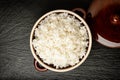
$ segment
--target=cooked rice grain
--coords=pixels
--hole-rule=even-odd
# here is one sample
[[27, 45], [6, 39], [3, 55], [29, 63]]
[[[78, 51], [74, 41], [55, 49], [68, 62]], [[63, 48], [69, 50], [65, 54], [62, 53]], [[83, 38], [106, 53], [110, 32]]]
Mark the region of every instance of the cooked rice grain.
[[44, 63], [49, 64], [47, 65], [53, 64], [55, 68], [64, 68], [68, 66], [73, 66], [79, 62], [79, 58], [80, 60], [86, 53], [86, 52], [88, 45], [88, 36], [87, 31], [85, 27], [86, 26], [82, 26], [80, 21], [73, 16], [67, 13], [58, 13], [60, 14], [55, 13], [48, 16], [43, 20], [42, 20], [38, 26], [35, 30], [35, 35], [34, 33], [35, 38], [33, 40], [33, 45], [36, 51], [36, 52], [39, 56], [44, 62]]

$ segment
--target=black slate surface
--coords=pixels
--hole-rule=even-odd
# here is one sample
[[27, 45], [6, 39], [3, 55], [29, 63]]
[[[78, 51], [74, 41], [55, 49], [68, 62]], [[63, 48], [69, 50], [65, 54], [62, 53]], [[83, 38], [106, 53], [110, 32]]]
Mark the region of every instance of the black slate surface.
[[31, 30], [35, 22], [45, 13], [52, 10], [57, 9], [66, 9], [70, 10], [76, 7], [80, 7], [85, 8], [86, 12], [92, 0], [0, 0], [0, 80], [116, 80], [120, 79], [120, 49], [113, 49], [105, 47], [93, 40], [93, 46], [90, 54], [86, 61], [80, 66], [77, 68], [71, 71], [63, 73], [58, 73], [50, 71], [44, 72], [40, 72], [36, 71], [33, 65], [33, 57], [30, 50], [29, 45], [29, 38]]

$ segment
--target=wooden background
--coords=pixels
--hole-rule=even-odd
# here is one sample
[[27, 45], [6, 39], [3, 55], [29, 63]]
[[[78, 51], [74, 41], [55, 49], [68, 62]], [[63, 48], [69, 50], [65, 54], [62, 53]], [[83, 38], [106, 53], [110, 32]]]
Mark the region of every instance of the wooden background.
[[105, 47], [93, 40], [93, 46], [90, 54], [86, 61], [80, 66], [77, 68], [71, 71], [63, 73], [58, 73], [50, 71], [44, 72], [40, 72], [36, 71], [33, 65], [33, 57], [30, 50], [29, 45], [29, 39], [31, 30], [35, 22], [45, 13], [52, 10], [57, 9], [66, 9], [71, 10], [76, 7], [80, 7], [86, 10], [87, 12], [87, 10], [90, 5], [92, 1], [93, 0], [0, 0], [0, 80], [116, 80], [120, 79], [120, 49], [113, 49]]

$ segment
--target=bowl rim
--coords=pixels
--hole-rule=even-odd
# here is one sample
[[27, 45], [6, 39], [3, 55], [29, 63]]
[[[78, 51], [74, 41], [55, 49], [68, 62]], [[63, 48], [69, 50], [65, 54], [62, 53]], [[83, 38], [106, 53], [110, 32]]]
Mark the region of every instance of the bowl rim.
[[[30, 36], [30, 48], [33, 56], [38, 62], [39, 63], [44, 67], [48, 69], [49, 70], [57, 72], [66, 72], [74, 69], [81, 65], [86, 59], [88, 56], [91, 50], [92, 44], [92, 37], [90, 29], [84, 19], [77, 14], [71, 11], [62, 9], [58, 9], [60, 10], [54, 10], [49, 12], [45, 14], [37, 20], [37, 21], [34, 25], [31, 31]], [[47, 16], [53, 13], [58, 13], [59, 12], [63, 12], [68, 13], [75, 16], [77, 18], [82, 21], [86, 28], [88, 33], [89, 39], [89, 44], [88, 49], [85, 55], [80, 61], [78, 61], [80, 62], [75, 65], [68, 68], [63, 69], [59, 69], [53, 68], [48, 65], [47, 65], [39, 59], [35, 52], [35, 51], [32, 44], [33, 37], [35, 29], [38, 25], [40, 21], [46, 17]]]

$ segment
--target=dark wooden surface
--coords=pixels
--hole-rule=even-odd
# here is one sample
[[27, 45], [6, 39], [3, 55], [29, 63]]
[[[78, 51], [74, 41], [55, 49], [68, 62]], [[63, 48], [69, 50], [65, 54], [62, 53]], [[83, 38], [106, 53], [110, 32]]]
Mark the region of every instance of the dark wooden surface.
[[4, 1], [0, 1], [0, 80], [89, 80], [116, 80], [120, 79], [120, 49], [113, 49], [105, 47], [99, 44], [95, 41], [93, 39], [93, 46], [90, 54], [86, 61], [80, 66], [77, 68], [71, 71], [63, 73], [58, 73], [50, 71], [44, 72], [40, 72], [36, 71], [33, 65], [33, 57], [30, 50], [29, 45], [29, 38], [31, 30], [34, 24], [37, 20], [40, 17], [45, 13], [52, 10], [57, 9], [66, 9], [70, 10], [76, 7], [80, 7], [85, 8], [86, 12], [92, 0], [2, 0]]

